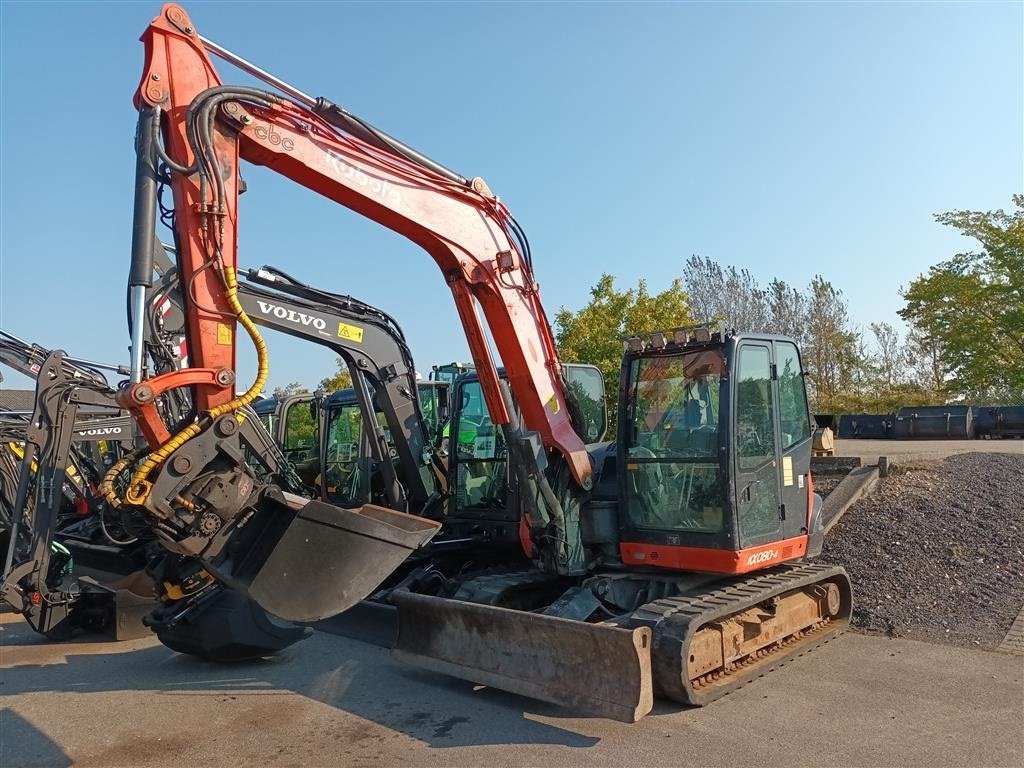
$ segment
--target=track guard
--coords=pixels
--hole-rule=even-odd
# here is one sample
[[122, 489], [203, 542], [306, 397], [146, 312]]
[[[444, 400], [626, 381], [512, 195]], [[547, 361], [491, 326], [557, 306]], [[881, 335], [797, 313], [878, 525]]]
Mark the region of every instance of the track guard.
[[391, 598], [398, 608], [398, 638], [392, 655], [403, 662], [470, 681], [568, 707], [581, 714], [601, 716], [625, 722], [635, 722], [648, 713], [653, 705], [649, 627], [630, 629], [405, 592], [395, 592]]

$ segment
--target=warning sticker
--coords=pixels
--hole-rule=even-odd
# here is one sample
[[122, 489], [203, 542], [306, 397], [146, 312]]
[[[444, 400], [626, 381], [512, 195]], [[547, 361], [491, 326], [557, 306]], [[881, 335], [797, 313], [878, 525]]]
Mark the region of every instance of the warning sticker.
[[551, 412], [557, 414], [560, 408], [558, 400], [556, 395], [552, 395], [550, 399], [548, 400], [547, 405], [550, 408]]
[[360, 327], [344, 323], [339, 323], [338, 331], [337, 333], [338, 337], [347, 339], [354, 342], [361, 343], [363, 339], [364, 330]]
[[783, 456], [783, 486], [792, 486], [794, 482], [793, 461], [791, 456]]
[[217, 342], [219, 345], [230, 346], [233, 342], [233, 331], [231, 325], [224, 323], [218, 323], [217, 328]]

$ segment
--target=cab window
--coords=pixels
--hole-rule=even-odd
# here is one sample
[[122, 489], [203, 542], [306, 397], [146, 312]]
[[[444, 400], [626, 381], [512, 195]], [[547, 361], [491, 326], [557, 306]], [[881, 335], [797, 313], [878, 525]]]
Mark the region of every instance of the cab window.
[[285, 417], [284, 453], [293, 462], [315, 457], [318, 438], [318, 426], [307, 401], [298, 401], [288, 407]]
[[467, 382], [460, 390], [461, 401], [459, 418], [453, 438], [457, 452], [458, 477], [457, 482], [458, 495], [457, 504], [458, 508], [474, 507], [505, 508], [508, 490], [507, 473], [507, 454], [503, 431], [491, 421], [479, 382]]
[[638, 528], [715, 533], [723, 530], [723, 496], [718, 450], [720, 388], [725, 366], [724, 356], [720, 348], [679, 354], [636, 358], [630, 365], [628, 385], [625, 488], [630, 523]]
[[736, 415], [737, 431], [736, 435], [738, 463], [741, 470], [751, 470], [756, 469], [775, 458], [775, 442], [771, 382], [770, 352], [768, 346], [746, 345], [741, 348], [737, 384]]
[[352, 404], [330, 409], [328, 416], [329, 421], [324, 478], [327, 500], [343, 506], [354, 506], [369, 502], [369, 474], [360, 460], [362, 449], [362, 420], [358, 405]]
[[786, 342], [776, 342], [776, 352], [779, 400], [779, 412], [783, 452], [810, 437], [810, 419], [804, 379], [802, 373], [798, 351], [794, 344]]

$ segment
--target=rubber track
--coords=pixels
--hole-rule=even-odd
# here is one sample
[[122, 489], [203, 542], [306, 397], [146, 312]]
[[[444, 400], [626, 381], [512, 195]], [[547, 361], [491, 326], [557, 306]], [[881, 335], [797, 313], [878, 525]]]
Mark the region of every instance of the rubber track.
[[[721, 697], [793, 658], [821, 645], [844, 631], [849, 624], [852, 599], [849, 579], [844, 569], [838, 566], [806, 563], [776, 567], [759, 575], [727, 582], [709, 592], [694, 595], [660, 599], [644, 605], [633, 612], [626, 626], [648, 626], [652, 628], [652, 672], [656, 694], [685, 704], [701, 706]], [[842, 600], [840, 613], [821, 629], [809, 632], [800, 640], [781, 647], [762, 659], [729, 672], [712, 684], [695, 691], [689, 679], [686, 664], [689, 643], [696, 631], [705, 624], [739, 612], [781, 594], [829, 580], [839, 581]]]

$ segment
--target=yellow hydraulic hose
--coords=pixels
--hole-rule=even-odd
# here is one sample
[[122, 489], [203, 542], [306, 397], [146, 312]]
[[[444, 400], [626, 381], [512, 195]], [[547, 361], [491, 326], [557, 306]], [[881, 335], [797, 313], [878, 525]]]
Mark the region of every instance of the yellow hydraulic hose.
[[[132, 475], [126, 497], [131, 504], [143, 504], [153, 487], [146, 478], [175, 451], [190, 439], [201, 432], [206, 425], [223, 415], [237, 410], [253, 402], [265, 386], [269, 370], [268, 351], [264, 340], [256, 327], [243, 308], [237, 297], [238, 288], [237, 275], [234, 267], [226, 267], [224, 273], [227, 286], [226, 297], [228, 304], [237, 317], [238, 321], [246, 330], [256, 349], [258, 370], [254, 382], [245, 393], [209, 411], [204, 419], [198, 420], [183, 429], [147, 457]], [[116, 464], [103, 480], [106, 487], [106, 480], [125, 468]]]

